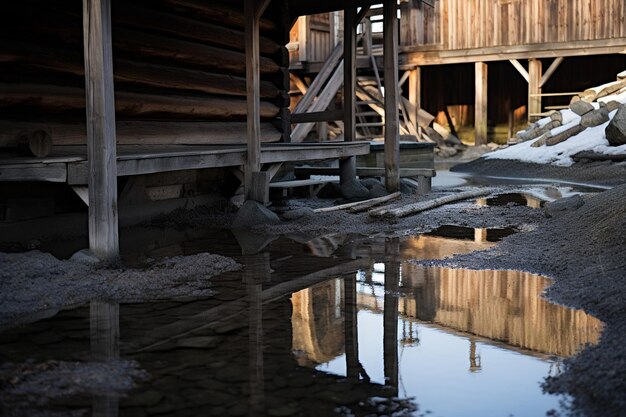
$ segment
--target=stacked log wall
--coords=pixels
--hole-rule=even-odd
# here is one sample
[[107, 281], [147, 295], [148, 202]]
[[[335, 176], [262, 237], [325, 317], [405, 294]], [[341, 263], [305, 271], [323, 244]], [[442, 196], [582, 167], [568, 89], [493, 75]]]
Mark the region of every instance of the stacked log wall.
[[[112, 4], [114, 75], [116, 102], [116, 116], [118, 127], [118, 144], [173, 144], [171, 131], [190, 132], [189, 143], [246, 143], [246, 94], [243, 2], [187, 0], [114, 0]], [[14, 146], [18, 131], [51, 126], [53, 144], [85, 144], [85, 82], [84, 78], [82, 2], [78, 0], [26, 0], [3, 8], [0, 19], [0, 147]], [[261, 21], [261, 109], [263, 141], [276, 141], [288, 138], [288, 131], [283, 136], [283, 126], [289, 126], [289, 101], [288, 54], [284, 46], [288, 40], [288, 30], [283, 23], [283, 2], [272, 2]], [[186, 138], [176, 134], [176, 144], [186, 143]]]

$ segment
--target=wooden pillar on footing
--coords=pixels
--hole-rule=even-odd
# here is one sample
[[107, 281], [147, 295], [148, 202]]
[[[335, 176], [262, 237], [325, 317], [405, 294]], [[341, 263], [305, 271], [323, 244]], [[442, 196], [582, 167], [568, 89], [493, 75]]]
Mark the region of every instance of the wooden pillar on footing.
[[410, 115], [410, 119], [414, 122], [416, 129], [418, 133], [418, 140], [422, 139], [421, 138], [421, 127], [419, 124], [419, 112], [421, 108], [421, 67], [417, 67], [414, 69], [409, 71], [409, 101], [414, 107], [412, 114]]
[[538, 59], [530, 59], [528, 71], [529, 79], [528, 117], [529, 122], [533, 122], [541, 117], [536, 115], [542, 112], [542, 99], [540, 95], [542, 90], [541, 86], [542, 72], [542, 62]]
[[[356, 101], [355, 89], [356, 75], [356, 29], [355, 24], [357, 11], [352, 0], [347, 0], [344, 12], [344, 86], [343, 94], [344, 98], [344, 141], [354, 141], [356, 138], [356, 119], [355, 115]], [[340, 183], [343, 184], [356, 178], [356, 157], [350, 157], [345, 159], [340, 160]]]
[[384, 30], [383, 34], [384, 54], [384, 77], [385, 95], [384, 99], [385, 115], [385, 140], [384, 144], [385, 164], [385, 181], [386, 187], [389, 192], [394, 192], [399, 191], [400, 187], [399, 162], [399, 126], [398, 103], [398, 37], [397, 4], [397, 0], [385, 0], [383, 4], [383, 20]]
[[258, 175], [261, 169], [260, 93], [260, 43], [259, 20], [265, 9], [269, 5], [269, 0], [245, 0], [244, 5], [245, 32], [246, 74], [247, 108], [247, 157], [244, 172], [244, 187], [246, 198], [264, 203], [265, 189], [270, 185], [263, 182], [267, 177]]
[[383, 325], [383, 349], [385, 383], [393, 387], [395, 395], [397, 395], [398, 383], [398, 311], [398, 293], [400, 277], [400, 263], [396, 260], [399, 255], [399, 238], [395, 238], [388, 240], [385, 244], [385, 252], [392, 260], [385, 262], [385, 289], [384, 302]]
[[119, 256], [118, 214], [117, 201], [117, 167], [115, 117], [111, 32], [111, 23], [110, 0], [83, 0], [83, 22], [86, 107], [87, 147], [89, 174], [88, 178], [89, 194], [89, 248], [94, 255], [105, 260], [112, 260]]
[[356, 277], [353, 275], [344, 277], [344, 337], [345, 345], [347, 378], [359, 379], [360, 367], [358, 351], [358, 334], [357, 311]]
[[487, 132], [488, 117], [487, 113], [488, 105], [488, 68], [486, 63], [482, 62], [476, 62], [475, 65], [475, 142], [475, 146], [486, 144], [488, 143]]

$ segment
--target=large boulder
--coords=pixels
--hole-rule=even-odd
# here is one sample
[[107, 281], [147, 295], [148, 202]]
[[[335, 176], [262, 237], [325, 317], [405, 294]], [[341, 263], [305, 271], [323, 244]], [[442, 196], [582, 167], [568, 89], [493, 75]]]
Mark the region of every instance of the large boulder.
[[618, 109], [616, 114], [608, 125], [605, 130], [605, 134], [608, 141], [610, 145], [614, 146], [618, 146], [626, 144], [626, 105], [622, 104]]
[[580, 124], [585, 127], [594, 127], [600, 125], [609, 121], [609, 112], [605, 106], [587, 113], [581, 117]]
[[262, 224], [278, 224], [282, 222], [277, 215], [262, 204], [248, 199], [238, 211], [232, 225], [232, 229], [249, 229], [250, 227]]
[[340, 186], [342, 196], [347, 200], [353, 201], [367, 199], [369, 196], [369, 191], [360, 181], [356, 179], [351, 180], [347, 181]]

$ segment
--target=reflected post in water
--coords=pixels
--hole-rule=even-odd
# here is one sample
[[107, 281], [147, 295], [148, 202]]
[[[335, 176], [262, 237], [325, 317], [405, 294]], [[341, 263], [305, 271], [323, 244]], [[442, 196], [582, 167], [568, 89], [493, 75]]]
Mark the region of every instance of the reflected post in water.
[[[90, 333], [91, 355], [93, 361], [99, 361], [103, 362], [112, 361], [119, 359], [119, 303], [110, 303], [102, 301], [90, 301]], [[92, 413], [93, 417], [114, 417], [118, 416], [119, 410], [118, 397], [114, 394], [108, 395], [95, 395], [92, 399]]]
[[394, 388], [394, 395], [397, 395], [398, 381], [398, 295], [400, 276], [400, 271], [401, 265], [398, 259], [400, 246], [398, 237], [385, 241], [385, 252], [390, 261], [385, 262], [385, 274], [384, 287], [385, 285], [383, 326], [384, 338], [384, 371], [386, 383]]

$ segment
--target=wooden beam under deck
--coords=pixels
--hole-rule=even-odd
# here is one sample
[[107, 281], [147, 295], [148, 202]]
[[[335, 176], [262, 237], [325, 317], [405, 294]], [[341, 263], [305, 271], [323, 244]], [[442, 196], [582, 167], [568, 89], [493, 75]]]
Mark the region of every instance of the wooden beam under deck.
[[422, 66], [433, 65], [498, 61], [516, 59], [532, 59], [567, 57], [611, 54], [626, 53], [626, 38], [613, 38], [598, 40], [548, 43], [507, 46], [451, 50], [444, 51], [435, 49], [421, 50], [410, 47], [403, 47], [400, 52], [400, 69], [410, 69], [418, 65]]
[[[233, 167], [242, 167], [246, 161], [246, 145], [223, 146], [217, 145], [194, 145], [190, 146], [178, 145], [161, 146], [157, 145], [138, 146], [132, 145], [127, 146], [119, 145], [116, 168], [118, 176], [130, 176], [182, 170]], [[0, 158], [0, 181], [29, 181], [66, 182], [71, 185], [86, 185], [88, 180], [88, 166], [85, 146], [65, 146], [56, 148], [51, 156], [44, 158]], [[260, 164], [331, 159], [343, 159], [369, 153], [369, 142], [354, 142], [350, 143], [271, 144], [261, 146]]]

